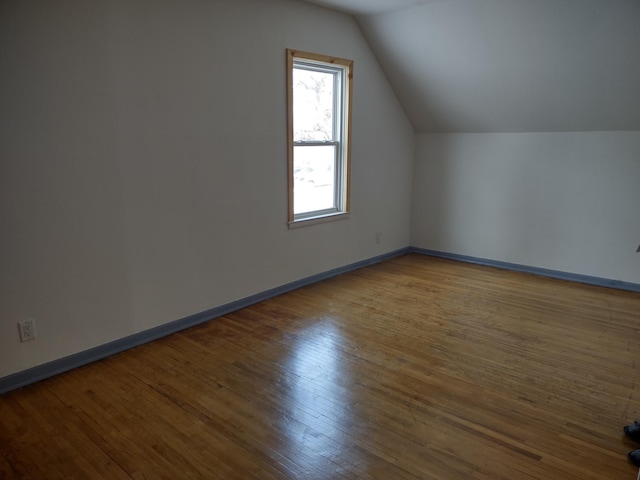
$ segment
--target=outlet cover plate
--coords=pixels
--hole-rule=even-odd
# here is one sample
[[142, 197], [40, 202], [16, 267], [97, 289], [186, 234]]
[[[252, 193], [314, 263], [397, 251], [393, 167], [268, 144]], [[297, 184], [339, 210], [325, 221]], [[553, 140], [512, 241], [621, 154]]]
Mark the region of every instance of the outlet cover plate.
[[32, 319], [28, 319], [18, 322], [20, 338], [21, 342], [26, 342], [31, 340], [35, 340], [36, 336], [35, 327], [35, 321]]

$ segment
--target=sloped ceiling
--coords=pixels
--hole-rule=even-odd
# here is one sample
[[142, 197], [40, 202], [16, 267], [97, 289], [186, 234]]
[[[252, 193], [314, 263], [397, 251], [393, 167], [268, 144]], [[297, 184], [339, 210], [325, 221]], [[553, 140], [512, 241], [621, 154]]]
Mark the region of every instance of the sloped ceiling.
[[381, 63], [417, 132], [510, 132], [640, 130], [640, 0], [308, 0], [354, 14], [364, 34]]
[[397, 10], [438, 0], [304, 0], [309, 3], [313, 3], [355, 15], [366, 15], [377, 14]]

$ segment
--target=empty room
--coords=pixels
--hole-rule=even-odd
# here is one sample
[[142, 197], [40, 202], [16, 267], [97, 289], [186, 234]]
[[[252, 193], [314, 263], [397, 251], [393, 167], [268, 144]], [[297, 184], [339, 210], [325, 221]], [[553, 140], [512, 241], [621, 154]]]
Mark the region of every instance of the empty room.
[[640, 341], [640, 1], [631, 0], [0, 0], [0, 479], [424, 479], [428, 480], [635, 479], [640, 461], [640, 397], [636, 390]]

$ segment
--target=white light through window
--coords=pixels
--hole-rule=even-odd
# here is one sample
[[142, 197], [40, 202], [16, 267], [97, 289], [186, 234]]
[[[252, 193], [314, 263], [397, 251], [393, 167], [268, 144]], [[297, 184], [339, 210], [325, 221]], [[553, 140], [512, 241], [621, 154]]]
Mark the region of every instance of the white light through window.
[[289, 221], [293, 222], [348, 212], [349, 162], [349, 139], [352, 62], [319, 55], [287, 50], [289, 89], [288, 99], [289, 115]]

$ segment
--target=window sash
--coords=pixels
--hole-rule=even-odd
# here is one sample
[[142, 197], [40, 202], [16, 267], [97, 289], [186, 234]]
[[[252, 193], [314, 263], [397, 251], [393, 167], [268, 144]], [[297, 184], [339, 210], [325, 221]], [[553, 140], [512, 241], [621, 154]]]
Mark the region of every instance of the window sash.
[[[342, 199], [341, 176], [339, 159], [340, 153], [340, 142], [296, 142], [294, 149], [294, 214], [297, 219], [302, 219], [335, 213], [339, 212]], [[315, 201], [315, 208], [300, 209], [300, 204], [304, 205], [305, 201], [310, 202], [313, 207]], [[309, 149], [306, 153], [301, 155], [307, 161], [297, 162], [298, 154], [302, 153], [305, 149]], [[317, 194], [312, 196], [304, 196], [305, 192], [318, 189]], [[315, 160], [313, 154], [312, 149], [316, 150]], [[301, 190], [303, 195], [297, 198]], [[312, 161], [308, 161], [311, 156]], [[329, 147], [330, 151], [325, 150]]]
[[[341, 141], [344, 136], [343, 126], [345, 122], [344, 115], [345, 84], [344, 79], [345, 67], [333, 65], [328, 66], [318, 63], [311, 63], [305, 59], [300, 60], [294, 59], [293, 68], [315, 72], [320, 72], [333, 75], [333, 83], [332, 90], [333, 94], [332, 117], [333, 120], [331, 141]], [[294, 141], [299, 142], [297, 141], [294, 136]]]

